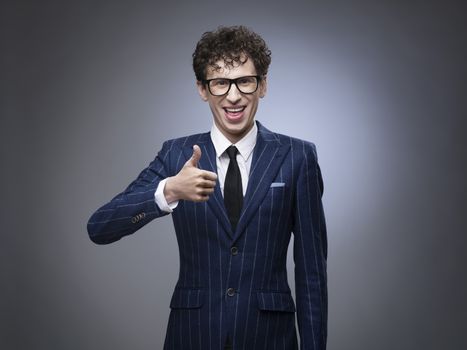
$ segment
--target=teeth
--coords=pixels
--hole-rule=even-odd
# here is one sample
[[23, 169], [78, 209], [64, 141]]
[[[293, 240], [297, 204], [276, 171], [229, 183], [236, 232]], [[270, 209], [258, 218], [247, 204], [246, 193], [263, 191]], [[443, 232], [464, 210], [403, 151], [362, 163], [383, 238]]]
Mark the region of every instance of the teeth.
[[244, 107], [240, 107], [242, 108], [225, 108], [227, 112], [234, 113], [240, 112], [244, 110]]

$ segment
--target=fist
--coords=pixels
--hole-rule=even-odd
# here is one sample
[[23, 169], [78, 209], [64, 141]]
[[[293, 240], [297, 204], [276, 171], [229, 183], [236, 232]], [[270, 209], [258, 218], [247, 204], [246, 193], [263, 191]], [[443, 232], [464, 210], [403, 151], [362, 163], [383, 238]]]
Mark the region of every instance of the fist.
[[168, 203], [170, 203], [182, 199], [197, 202], [207, 201], [214, 190], [217, 178], [217, 174], [209, 171], [202, 170], [198, 168], [198, 162], [202, 155], [200, 147], [197, 145], [193, 145], [193, 155], [184, 165], [177, 175], [168, 178], [164, 190], [164, 194]]

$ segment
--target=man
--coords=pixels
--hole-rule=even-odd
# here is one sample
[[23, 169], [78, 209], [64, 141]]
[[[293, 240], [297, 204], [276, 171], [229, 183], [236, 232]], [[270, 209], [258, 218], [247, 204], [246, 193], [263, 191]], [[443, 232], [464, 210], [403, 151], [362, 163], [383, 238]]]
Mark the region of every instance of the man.
[[[171, 308], [164, 349], [297, 349], [295, 311], [297, 315], [301, 349], [325, 349], [327, 332], [326, 228], [321, 200], [323, 186], [314, 144], [272, 132], [254, 120], [260, 98], [265, 96], [267, 88], [267, 72], [270, 62], [270, 51], [260, 36], [244, 27], [223, 27], [203, 35], [193, 55], [193, 65], [201, 98], [209, 104], [213, 117], [211, 132], [166, 141], [153, 162], [123, 191], [93, 214], [88, 223], [89, 238], [98, 244], [107, 244], [133, 233], [155, 218], [172, 213], [180, 254], [180, 275], [170, 303]], [[287, 281], [286, 260], [288, 244], [293, 231], [294, 237], [296, 308]]]

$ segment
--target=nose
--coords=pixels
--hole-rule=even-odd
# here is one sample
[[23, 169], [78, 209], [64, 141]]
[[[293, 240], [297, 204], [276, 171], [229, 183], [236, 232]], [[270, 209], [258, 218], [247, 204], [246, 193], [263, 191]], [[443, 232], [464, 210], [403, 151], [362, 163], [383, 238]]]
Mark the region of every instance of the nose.
[[232, 84], [228, 93], [226, 97], [229, 102], [233, 104], [237, 103], [241, 98], [241, 92], [240, 92], [235, 84]]

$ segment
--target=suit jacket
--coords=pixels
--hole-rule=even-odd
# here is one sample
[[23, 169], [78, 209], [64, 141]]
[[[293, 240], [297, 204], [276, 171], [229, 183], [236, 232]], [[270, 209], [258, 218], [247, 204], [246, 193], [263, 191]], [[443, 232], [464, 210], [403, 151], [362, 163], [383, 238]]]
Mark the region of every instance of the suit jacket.
[[[232, 231], [218, 184], [207, 202], [180, 201], [172, 215], [179, 247], [180, 259], [179, 277], [170, 304], [171, 308], [164, 349], [222, 349], [228, 335], [235, 349], [298, 349], [294, 314], [297, 314], [301, 349], [325, 349], [327, 333], [327, 285], [326, 270], [327, 242], [325, 220], [321, 201], [323, 185], [315, 147], [312, 143], [271, 132], [258, 122], [258, 134], [242, 211], [236, 230]], [[197, 143], [203, 153], [198, 164], [199, 168], [217, 172], [215, 151], [208, 132], [166, 141], [157, 156], [128, 187], [92, 215], [87, 226], [91, 240], [98, 244], [107, 244], [133, 233], [154, 219], [167, 214], [159, 209], [154, 200], [154, 193], [161, 179], [177, 174], [192, 154], [192, 146]], [[296, 285], [295, 304], [287, 280], [286, 260], [289, 241], [293, 231], [294, 238], [295, 281]]]

